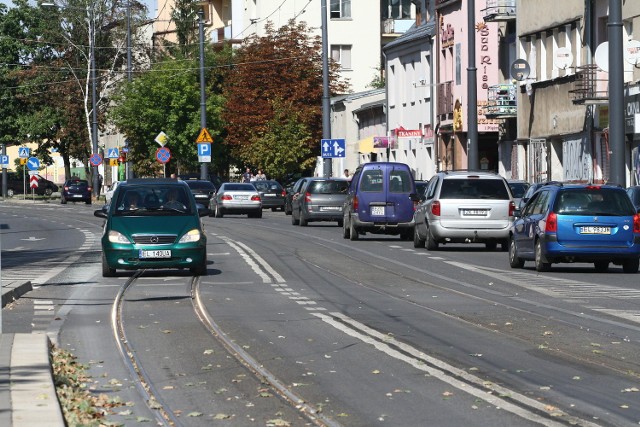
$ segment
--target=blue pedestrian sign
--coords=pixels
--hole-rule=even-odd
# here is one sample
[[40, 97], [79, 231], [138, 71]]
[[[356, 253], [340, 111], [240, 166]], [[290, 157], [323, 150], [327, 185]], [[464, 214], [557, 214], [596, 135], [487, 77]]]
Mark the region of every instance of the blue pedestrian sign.
[[29, 170], [34, 171], [38, 170], [40, 167], [40, 162], [38, 158], [34, 157], [30, 157], [27, 162], [27, 165]]
[[118, 148], [109, 148], [107, 154], [106, 158], [112, 158], [116, 159], [119, 158], [119, 152]]
[[321, 139], [321, 150], [322, 158], [342, 158], [346, 157], [346, 144], [345, 139]]
[[19, 147], [18, 152], [18, 157], [21, 158], [28, 158], [30, 154], [30, 149], [27, 147]]
[[7, 155], [0, 155], [0, 166], [3, 168], [7, 168], [9, 164], [9, 156]]

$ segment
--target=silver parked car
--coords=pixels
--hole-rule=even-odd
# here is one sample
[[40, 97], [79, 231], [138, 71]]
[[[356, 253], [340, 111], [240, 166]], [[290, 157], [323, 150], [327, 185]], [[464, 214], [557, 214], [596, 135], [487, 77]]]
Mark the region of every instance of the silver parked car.
[[506, 251], [509, 245], [509, 231], [514, 219], [515, 204], [507, 181], [499, 175], [490, 172], [462, 171], [451, 172], [445, 171], [437, 174], [431, 179], [425, 193], [425, 200], [420, 203], [415, 211], [414, 246], [435, 250], [442, 243], [485, 243], [488, 249], [494, 250], [499, 242], [502, 249]]
[[262, 218], [262, 205], [261, 198], [255, 186], [251, 183], [223, 183], [211, 199], [210, 204], [211, 214], [217, 218], [221, 218], [226, 214], [246, 214], [251, 218]]
[[313, 178], [306, 181], [300, 190], [298, 194], [293, 197], [292, 202], [292, 225], [306, 226], [309, 222], [316, 221], [336, 221], [341, 228], [343, 225], [343, 206], [349, 187], [349, 181], [346, 179], [328, 178]]

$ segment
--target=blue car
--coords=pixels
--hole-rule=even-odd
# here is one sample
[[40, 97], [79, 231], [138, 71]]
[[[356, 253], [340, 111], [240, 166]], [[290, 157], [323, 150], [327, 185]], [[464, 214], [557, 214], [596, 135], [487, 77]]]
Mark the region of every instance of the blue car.
[[610, 263], [622, 265], [624, 273], [637, 273], [639, 267], [640, 251], [640, 218], [624, 188], [606, 185], [584, 185], [556, 183], [544, 186], [534, 194], [521, 211], [516, 211], [517, 218], [510, 229], [509, 260], [511, 268], [523, 268], [525, 261], [534, 261], [536, 271], [548, 271], [553, 263], [565, 263], [578, 262], [593, 263], [597, 272], [607, 272]]

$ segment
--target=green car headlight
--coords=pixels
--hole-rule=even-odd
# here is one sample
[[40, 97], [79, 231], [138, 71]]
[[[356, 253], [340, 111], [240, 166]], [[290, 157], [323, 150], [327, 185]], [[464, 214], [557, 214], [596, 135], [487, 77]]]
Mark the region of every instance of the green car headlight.
[[112, 243], [129, 244], [132, 242], [131, 241], [121, 233], [117, 231], [113, 230], [110, 230], [108, 234], [108, 241]]
[[197, 229], [192, 229], [181, 237], [178, 243], [185, 243], [196, 242], [200, 240], [200, 231]]

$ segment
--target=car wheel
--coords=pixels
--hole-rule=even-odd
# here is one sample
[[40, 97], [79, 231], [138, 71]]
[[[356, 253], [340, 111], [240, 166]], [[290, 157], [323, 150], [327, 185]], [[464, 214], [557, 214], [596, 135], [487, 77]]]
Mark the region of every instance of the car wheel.
[[343, 220], [341, 219], [337, 221], [337, 226], [339, 227], [343, 227]]
[[291, 221], [292, 225], [297, 225], [299, 224], [299, 220], [296, 219], [294, 213], [293, 215], [293, 211], [291, 211]]
[[512, 236], [509, 242], [509, 263], [511, 268], [523, 268], [525, 261], [517, 256], [517, 248], [515, 240]]
[[302, 212], [300, 212], [299, 219], [299, 225], [302, 226], [307, 226], [308, 224], [308, 223], [307, 219], [303, 216]]
[[278, 209], [279, 208], [273, 207], [271, 209], [272, 212], [276, 212]]
[[487, 242], [489, 243], [485, 243], [485, 244], [487, 251], [495, 251], [497, 247], [497, 243], [495, 242]]
[[597, 261], [593, 263], [595, 264], [594, 265], [596, 272], [603, 273], [607, 272], [608, 270], [609, 265], [609, 261]]
[[350, 228], [349, 224], [347, 220], [343, 219], [343, 225], [342, 223], [343, 229], [343, 238], [345, 239], [349, 239], [350, 237]]
[[535, 267], [536, 271], [541, 272], [549, 271], [551, 267], [551, 263], [543, 261], [542, 246], [539, 239], [537, 240], [535, 246]]
[[283, 209], [285, 213], [285, 215], [292, 215], [292, 212], [288, 205], [285, 204], [284, 208], [283, 206]]
[[350, 221], [349, 228], [349, 237], [351, 241], [355, 241], [359, 239], [359, 237], [358, 232], [353, 223], [353, 221]]
[[105, 277], [115, 277], [116, 273], [116, 269], [112, 268], [110, 268], [107, 262], [106, 257], [103, 252], [102, 257], [102, 276]]
[[85, 202], [87, 205], [91, 205], [92, 203], [92, 202], [90, 199]]
[[218, 218], [222, 218], [223, 216], [223, 214], [221, 208], [217, 205], [215, 209], [215, 217]]
[[53, 193], [52, 189], [51, 188], [47, 188], [46, 190], [45, 188], [44, 195], [47, 195], [45, 196], [50, 197]]
[[254, 218], [262, 218], [263, 214], [262, 210], [259, 210], [259, 211], [255, 213]]
[[437, 250], [439, 246], [438, 242], [434, 239], [429, 229], [427, 229], [427, 233], [425, 246], [427, 250], [434, 251], [432, 250]]
[[67, 202], [67, 200], [63, 197], [65, 196], [61, 197], [61, 204], [66, 204]]
[[631, 260], [627, 260], [623, 262], [623, 272], [629, 274], [634, 274], [638, 272], [640, 261], [639, 259], [633, 259]]
[[419, 235], [418, 228], [417, 226], [414, 226], [414, 230], [413, 237], [414, 248], [424, 248], [426, 243], [426, 240], [421, 238]]
[[207, 274], [207, 263], [206, 256], [201, 263], [196, 267], [191, 268], [190, 270], [193, 275], [198, 276], [206, 276]]
[[7, 197], [13, 197], [15, 193], [13, 189], [9, 188], [7, 190]]

